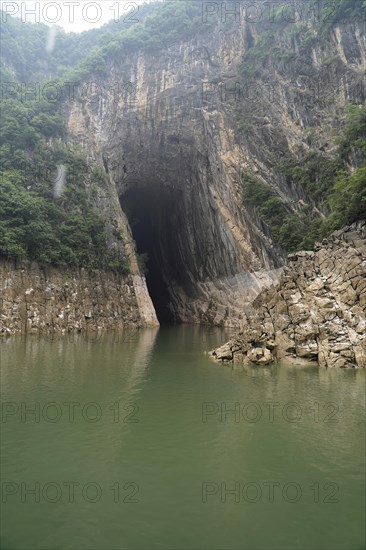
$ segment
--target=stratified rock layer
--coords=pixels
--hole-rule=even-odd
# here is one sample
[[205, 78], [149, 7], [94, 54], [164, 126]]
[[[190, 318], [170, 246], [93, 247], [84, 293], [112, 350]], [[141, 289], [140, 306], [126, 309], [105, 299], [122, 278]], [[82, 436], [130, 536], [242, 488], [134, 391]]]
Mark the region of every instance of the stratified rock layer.
[[144, 301], [147, 294], [145, 279], [132, 275], [124, 277], [105, 272], [92, 274], [85, 270], [67, 271], [52, 269], [43, 270], [35, 263], [18, 266], [2, 261], [0, 265], [0, 333], [13, 334], [19, 333], [80, 332], [91, 330], [155, 326], [159, 324], [150, 300]]
[[242, 328], [238, 336], [220, 348], [211, 352], [212, 356], [221, 361], [237, 361], [246, 363], [263, 364], [291, 362], [317, 361], [320, 366], [337, 367], [366, 367], [366, 222], [359, 222], [334, 233], [321, 244], [316, 246], [314, 252], [300, 252], [289, 256], [289, 262], [278, 284], [260, 294], [253, 303], [252, 311], [246, 313]]

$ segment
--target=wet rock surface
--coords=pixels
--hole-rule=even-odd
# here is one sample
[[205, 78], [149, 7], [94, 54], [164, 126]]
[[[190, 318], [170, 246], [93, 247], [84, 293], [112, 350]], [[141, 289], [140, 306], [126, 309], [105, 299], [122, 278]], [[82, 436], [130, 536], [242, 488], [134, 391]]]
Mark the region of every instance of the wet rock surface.
[[291, 254], [288, 258], [288, 264], [278, 284], [260, 294], [252, 303], [252, 311], [245, 314], [241, 329], [237, 336], [220, 348], [209, 353], [216, 359], [222, 361], [235, 361], [263, 365], [275, 362], [296, 364], [306, 362], [317, 362], [321, 366], [346, 368], [351, 367], [366, 367], [366, 222], [358, 222], [332, 234], [330, 238], [317, 245], [314, 251], [308, 251]]

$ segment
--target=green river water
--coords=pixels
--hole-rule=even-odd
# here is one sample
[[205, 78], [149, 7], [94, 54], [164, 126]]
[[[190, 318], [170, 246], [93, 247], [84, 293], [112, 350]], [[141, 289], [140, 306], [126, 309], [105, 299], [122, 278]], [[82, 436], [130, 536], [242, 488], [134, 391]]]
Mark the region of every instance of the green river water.
[[2, 415], [1, 420], [1, 512], [2, 550], [154, 549], [185, 550], [213, 549], [284, 550], [360, 550], [365, 548], [365, 431], [365, 371], [319, 368], [315, 366], [232, 367], [216, 364], [202, 352], [226, 341], [222, 330], [187, 326], [177, 326], [120, 335], [111, 334], [100, 337], [11, 338], [0, 342]]

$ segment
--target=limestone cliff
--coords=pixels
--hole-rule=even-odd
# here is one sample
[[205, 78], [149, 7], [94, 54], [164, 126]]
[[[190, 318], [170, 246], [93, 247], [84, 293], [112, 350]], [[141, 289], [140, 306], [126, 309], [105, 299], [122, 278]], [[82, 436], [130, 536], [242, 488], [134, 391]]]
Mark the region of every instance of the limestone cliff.
[[[139, 252], [147, 252], [150, 258], [148, 282], [151, 297], [161, 319], [165, 317], [187, 322], [238, 324], [244, 308], [263, 288], [277, 279], [279, 269], [285, 262], [285, 255], [253, 207], [242, 203], [241, 188], [242, 174], [248, 171], [269, 184], [282, 199], [290, 213], [305, 210], [310, 214], [322, 215], [321, 206], [305, 189], [286, 181], [276, 161], [291, 155], [299, 161], [308, 152], [321, 150], [325, 158], [332, 153], [342, 120], [344, 107], [348, 102], [363, 103], [365, 96], [362, 80], [365, 63], [365, 39], [361, 24], [337, 25], [327, 38], [319, 38], [303, 53], [301, 39], [295, 28], [280, 29], [272, 33], [268, 49], [295, 53], [286, 63], [280, 54], [271, 59], [253, 58], [257, 76], [251, 81], [257, 93], [252, 97], [245, 72], [250, 66], [251, 52], [260, 48], [267, 31], [260, 26], [240, 21], [227, 29], [219, 23], [212, 31], [190, 39], [170, 42], [159, 52], [140, 51], [107, 60], [107, 79], [99, 79], [97, 72], [91, 76], [93, 93], [79, 95], [63, 107], [68, 120], [69, 140], [82, 145], [92, 162], [98, 162], [108, 176], [113, 200], [107, 199], [100, 189], [97, 205], [114, 217], [120, 200], [119, 224], [125, 235], [133, 233]], [[134, 230], [133, 218], [138, 220]], [[247, 131], [239, 129], [243, 123]]]
[[337, 367], [366, 367], [366, 222], [360, 222], [333, 234], [328, 240], [316, 246], [315, 252], [300, 252], [289, 256], [289, 264], [277, 285], [261, 293], [252, 304], [252, 311], [248, 312], [238, 336], [220, 348], [211, 352], [213, 357], [222, 361], [235, 361], [262, 365], [275, 362], [296, 364], [304, 361], [317, 361], [320, 366]]

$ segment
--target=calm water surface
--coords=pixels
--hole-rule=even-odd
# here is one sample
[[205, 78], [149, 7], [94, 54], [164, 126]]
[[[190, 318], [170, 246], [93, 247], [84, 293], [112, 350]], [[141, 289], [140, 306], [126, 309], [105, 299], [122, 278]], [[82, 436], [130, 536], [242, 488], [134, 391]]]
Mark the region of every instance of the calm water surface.
[[360, 550], [365, 547], [364, 515], [365, 511], [365, 446], [364, 425], [365, 403], [365, 371], [356, 370], [328, 370], [315, 367], [266, 367], [236, 368], [218, 366], [202, 353], [226, 340], [221, 330], [183, 326], [144, 331], [124, 337], [109, 334], [95, 341], [82, 338], [29, 339], [12, 338], [0, 343], [1, 363], [2, 549], [48, 549], [77, 550], [81, 549], [192, 550], [210, 549], [287, 550], [329, 549]]

